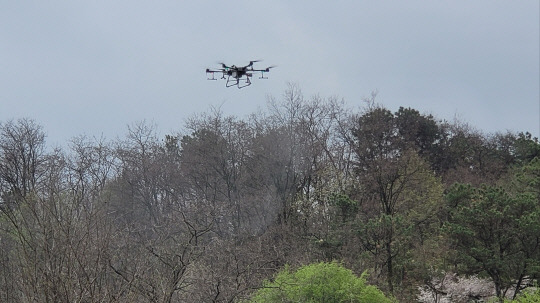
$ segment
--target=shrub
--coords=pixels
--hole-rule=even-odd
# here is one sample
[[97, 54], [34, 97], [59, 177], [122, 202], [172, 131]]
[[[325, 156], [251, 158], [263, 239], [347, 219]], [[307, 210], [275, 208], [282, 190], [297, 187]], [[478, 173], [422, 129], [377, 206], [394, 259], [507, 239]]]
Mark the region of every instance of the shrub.
[[262, 288], [257, 291], [249, 302], [257, 303], [292, 302], [324, 302], [333, 303], [346, 302], [350, 303], [361, 302], [393, 302], [376, 287], [366, 284], [365, 274], [359, 277], [353, 274], [351, 270], [345, 268], [336, 262], [326, 263], [323, 262], [300, 267], [297, 271], [291, 272], [288, 266], [278, 273], [273, 282], [265, 281]]
[[536, 288], [536, 290], [531, 292], [532, 291], [525, 291], [520, 295], [513, 301], [508, 300], [504, 302], [526, 303], [540, 303], [540, 288]]

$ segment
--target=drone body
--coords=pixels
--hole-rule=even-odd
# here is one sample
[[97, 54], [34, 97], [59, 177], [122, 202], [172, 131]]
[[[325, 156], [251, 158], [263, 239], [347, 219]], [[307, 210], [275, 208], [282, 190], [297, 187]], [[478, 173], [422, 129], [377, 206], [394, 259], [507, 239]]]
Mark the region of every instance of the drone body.
[[254, 61], [250, 61], [248, 65], [238, 67], [234, 65], [229, 66], [224, 63], [220, 63], [222, 67], [219, 69], [211, 70], [213, 69], [206, 69], [207, 76], [208, 76], [207, 80], [217, 80], [215, 77], [215, 73], [222, 73], [221, 79], [227, 80], [226, 87], [237, 86], [239, 89], [251, 85], [251, 81], [250, 79], [253, 75], [254, 72], [261, 72], [259, 79], [266, 79], [268, 78], [263, 76], [265, 72], [269, 72], [271, 68], [276, 66], [271, 66], [264, 69], [257, 69], [253, 68], [253, 64], [260, 61], [255, 59]]

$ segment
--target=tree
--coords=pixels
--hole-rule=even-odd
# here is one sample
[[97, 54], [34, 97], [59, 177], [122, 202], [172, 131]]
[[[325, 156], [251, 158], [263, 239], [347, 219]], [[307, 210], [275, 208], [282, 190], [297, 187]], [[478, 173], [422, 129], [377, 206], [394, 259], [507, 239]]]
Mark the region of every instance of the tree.
[[10, 121], [3, 125], [0, 125], [0, 189], [2, 189], [4, 195], [4, 199], [7, 199], [6, 193], [12, 198], [17, 199], [24, 197], [29, 193], [36, 189], [41, 173], [40, 169], [43, 162], [45, 135], [41, 126], [31, 119], [20, 119], [16, 121]]
[[129, 128], [128, 139], [117, 146], [119, 169], [118, 175], [105, 190], [110, 193], [109, 218], [114, 223], [115, 239], [108, 245], [111, 254], [108, 260], [112, 272], [111, 277], [117, 281], [119, 289], [123, 289], [123, 299], [130, 301], [165, 302], [175, 302], [188, 295], [193, 278], [194, 264], [199, 261], [206, 248], [213, 225], [212, 216], [201, 196], [191, 200], [188, 195], [190, 191], [181, 172], [181, 159], [177, 136], [167, 136], [165, 142], [158, 142], [153, 125], [139, 123]]
[[450, 189], [446, 197], [450, 209], [450, 216], [445, 228], [460, 256], [459, 261], [465, 268], [465, 273], [485, 273], [494, 281], [496, 294], [501, 302], [508, 290], [514, 288], [514, 297], [523, 287], [522, 283], [525, 277], [537, 276], [540, 269], [539, 255], [540, 231], [540, 203], [535, 193], [526, 192], [514, 194], [502, 187], [486, 186], [475, 188], [469, 185], [457, 184]]
[[427, 161], [433, 163], [435, 159], [437, 151], [437, 144], [442, 136], [440, 127], [431, 115], [422, 115], [417, 110], [410, 108], [406, 108], [400, 107], [398, 111], [395, 114], [396, 125], [398, 133], [404, 143], [410, 148], [414, 149]]
[[259, 165], [261, 156], [254, 147], [255, 141], [255, 127], [249, 123], [231, 116], [224, 117], [221, 112], [214, 112], [212, 116], [205, 116], [191, 119], [189, 125], [192, 134], [183, 136], [180, 141], [180, 168], [187, 187], [186, 198], [207, 204], [207, 211], [213, 214], [215, 221], [215, 231], [224, 236], [239, 236], [243, 234], [257, 234], [273, 222], [275, 211], [270, 209], [268, 204], [273, 202], [266, 198], [270, 194], [268, 189], [260, 184], [264, 173]]
[[525, 132], [527, 133], [519, 133], [515, 139], [513, 146], [514, 147], [513, 151], [518, 161], [528, 162], [535, 158], [540, 157], [540, 144], [537, 137], [532, 137], [531, 133]]
[[[12, 302], [72, 302], [79, 301], [83, 298], [89, 302], [108, 301], [117, 295], [112, 280], [107, 276], [110, 271], [106, 261], [108, 252], [107, 247], [111, 238], [111, 230], [104, 205], [107, 201], [102, 192], [102, 186], [107, 182], [110, 165], [110, 154], [103, 144], [95, 146], [90, 142], [75, 139], [72, 146], [73, 155], [67, 155], [58, 149], [48, 154], [41, 153], [40, 158], [38, 185], [29, 187], [25, 194], [15, 195], [17, 204], [11, 207], [1, 206], [0, 224], [2, 233], [0, 234], [3, 274], [7, 274], [18, 286], [10, 288], [8, 282], [3, 285], [0, 300]], [[6, 196], [12, 195], [14, 191], [9, 191]]]
[[397, 265], [396, 261], [405, 257], [408, 251], [425, 239], [425, 235], [432, 226], [437, 205], [442, 197], [442, 186], [427, 164], [402, 137], [397, 127], [397, 120], [389, 110], [381, 107], [372, 107], [359, 118], [357, 124], [353, 130], [355, 154], [355, 167], [360, 189], [355, 198], [360, 201], [357, 223], [357, 234], [364, 250], [372, 254], [375, 260], [376, 272], [385, 275], [388, 291], [393, 292], [395, 281], [402, 281], [396, 271]]
[[449, 186], [456, 182], [463, 183], [469, 183], [477, 186], [481, 184], [496, 184], [499, 179], [505, 176], [513, 165], [525, 159], [529, 161], [533, 158], [538, 147], [538, 142], [526, 137], [521, 134], [517, 136], [511, 133], [502, 134], [498, 133], [491, 135], [482, 133], [466, 123], [455, 120], [454, 124], [445, 122], [440, 125], [440, 132], [434, 147], [435, 151], [432, 155], [432, 166], [442, 178], [444, 183]]
[[355, 276], [351, 271], [345, 268], [336, 262], [330, 263], [320, 263], [303, 266], [294, 272], [291, 272], [288, 266], [278, 273], [272, 282], [265, 281], [262, 288], [256, 292], [249, 302], [259, 303], [298, 302], [327, 302], [331, 303], [378, 302], [392, 302], [392, 300], [386, 297], [380, 290], [373, 286], [366, 284], [365, 274], [359, 277]]

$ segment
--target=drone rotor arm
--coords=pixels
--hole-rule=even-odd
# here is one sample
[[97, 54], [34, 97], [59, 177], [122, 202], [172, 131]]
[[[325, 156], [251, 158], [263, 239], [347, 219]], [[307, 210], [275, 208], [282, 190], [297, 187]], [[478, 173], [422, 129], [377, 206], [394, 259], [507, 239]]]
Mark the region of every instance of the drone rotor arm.
[[249, 71], [260, 72], [270, 72], [270, 69], [272, 69], [278, 66], [274, 65], [271, 65], [273, 66], [270, 66], [264, 69], [252, 69]]
[[221, 72], [225, 72], [227, 70], [223, 69], [208, 69], [207, 67], [206, 72], [207, 73]]

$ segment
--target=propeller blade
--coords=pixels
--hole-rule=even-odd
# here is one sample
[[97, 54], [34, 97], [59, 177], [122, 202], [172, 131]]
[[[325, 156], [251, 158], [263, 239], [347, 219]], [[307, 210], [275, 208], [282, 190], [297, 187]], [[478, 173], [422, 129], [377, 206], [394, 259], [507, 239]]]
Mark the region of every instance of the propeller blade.
[[258, 60], [254, 60], [250, 61], [248, 66], [252, 66], [253, 64], [257, 62], [261, 62], [263, 60], [259, 59]]
[[266, 68], [266, 72], [267, 72], [271, 71], [269, 70], [278, 66], [275, 65], [271, 65], [273, 66], [270, 66]]

